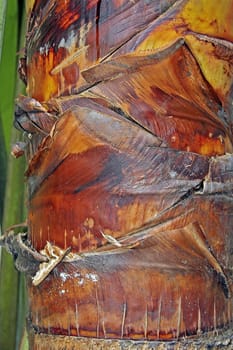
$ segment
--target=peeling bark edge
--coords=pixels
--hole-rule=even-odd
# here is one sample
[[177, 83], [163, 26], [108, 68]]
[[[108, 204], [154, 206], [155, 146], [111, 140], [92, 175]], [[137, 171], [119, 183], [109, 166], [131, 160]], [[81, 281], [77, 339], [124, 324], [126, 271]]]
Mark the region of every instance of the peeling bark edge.
[[197, 339], [186, 339], [178, 341], [165, 342], [153, 341], [143, 341], [121, 340], [116, 340], [88, 338], [69, 336], [63, 336], [55, 335], [57, 336], [42, 334], [36, 334], [31, 328], [30, 333], [30, 345], [34, 344], [31, 350], [106, 350], [178, 350], [213, 350], [218, 349], [233, 350], [233, 331], [231, 330], [221, 332], [217, 335], [212, 332], [206, 334]]

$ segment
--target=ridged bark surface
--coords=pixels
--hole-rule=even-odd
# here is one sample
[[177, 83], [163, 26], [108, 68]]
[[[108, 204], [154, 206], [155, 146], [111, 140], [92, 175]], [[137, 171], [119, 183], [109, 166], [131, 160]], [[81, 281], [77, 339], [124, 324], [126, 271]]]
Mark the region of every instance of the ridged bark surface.
[[[27, 83], [27, 93], [32, 100], [20, 97], [16, 124], [30, 134], [27, 150], [28, 161], [27, 178], [29, 191], [28, 202], [28, 218], [29, 234], [33, 247], [50, 260], [40, 265], [40, 278], [28, 279], [30, 306], [30, 326], [35, 334], [31, 338], [31, 349], [181, 349], [180, 339], [187, 341], [187, 349], [207, 349], [209, 338], [203, 341], [203, 335], [221, 330], [227, 333], [221, 346], [231, 347], [231, 326], [233, 318], [232, 289], [233, 166], [232, 147], [232, 50], [233, 29], [232, 24], [233, 0], [128, 1], [108, 0], [69, 1], [37, 0], [28, 2], [28, 33], [26, 41], [26, 59], [21, 61], [21, 75]], [[200, 338], [203, 344], [196, 346]], [[166, 345], [163, 341], [175, 342]]]

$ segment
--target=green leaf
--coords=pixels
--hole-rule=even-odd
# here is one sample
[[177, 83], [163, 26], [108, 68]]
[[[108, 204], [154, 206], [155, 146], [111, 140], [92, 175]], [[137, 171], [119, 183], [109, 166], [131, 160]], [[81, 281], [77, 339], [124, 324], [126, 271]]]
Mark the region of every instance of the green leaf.
[[[24, 185], [24, 179], [25, 163], [23, 158], [15, 160], [10, 154], [11, 143], [18, 141], [22, 135], [12, 127], [13, 123], [14, 105], [15, 96], [19, 91], [23, 94], [22, 85], [17, 82], [17, 51], [19, 50], [18, 43], [22, 45], [19, 37], [19, 33], [24, 36], [24, 29], [19, 30], [20, 18], [17, 0], [3, 0], [0, 6], [0, 50], [2, 50], [0, 69], [1, 82], [0, 97], [0, 215], [2, 224], [4, 229], [13, 224], [21, 222], [25, 220], [24, 205], [25, 192]], [[3, 250], [1, 255], [0, 276], [0, 350], [18, 350], [21, 337], [25, 327], [25, 290], [22, 276], [15, 270], [12, 257]], [[26, 341], [25, 345], [24, 349], [26, 349]]]
[[[18, 2], [14, 0], [9, 0], [7, 3], [5, 25], [4, 29], [3, 48], [1, 57], [0, 72], [1, 79], [0, 100], [0, 111], [1, 125], [3, 130], [4, 140], [4, 147], [9, 153], [10, 147], [10, 141], [12, 125], [14, 109], [15, 87], [16, 79], [17, 61], [18, 39]], [[1, 147], [3, 143], [1, 139]]]
[[5, 24], [6, 10], [7, 1], [6, 0], [2, 0], [0, 3], [0, 63], [1, 61], [1, 57], [3, 41], [4, 31]]

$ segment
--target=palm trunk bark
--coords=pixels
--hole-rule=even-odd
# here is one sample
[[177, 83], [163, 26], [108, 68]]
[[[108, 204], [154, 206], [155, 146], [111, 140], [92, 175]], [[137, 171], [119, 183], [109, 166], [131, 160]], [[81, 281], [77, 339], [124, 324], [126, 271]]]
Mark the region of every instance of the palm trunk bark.
[[[30, 349], [184, 349], [208, 348], [220, 346], [231, 349], [232, 343], [231, 325], [233, 316], [232, 299], [232, 211], [233, 207], [232, 190], [233, 161], [232, 152], [232, 22], [233, 0], [196, 1], [192, 0], [120, 1], [71, 1], [37, 0], [28, 2], [28, 28], [25, 57], [21, 62], [21, 74], [27, 85], [28, 98], [20, 97], [16, 114], [16, 125], [28, 133], [27, 149], [28, 169], [26, 174], [28, 185], [28, 233], [32, 246], [24, 238], [19, 245], [22, 253], [17, 264], [28, 271], [28, 289], [30, 308], [29, 327]], [[28, 267], [23, 261], [23, 249], [27, 250]]]

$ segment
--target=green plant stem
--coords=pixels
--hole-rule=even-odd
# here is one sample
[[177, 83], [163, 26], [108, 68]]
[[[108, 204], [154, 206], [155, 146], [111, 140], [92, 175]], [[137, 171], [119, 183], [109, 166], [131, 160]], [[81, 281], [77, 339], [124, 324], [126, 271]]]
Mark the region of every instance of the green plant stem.
[[[10, 150], [11, 144], [19, 140], [21, 136], [18, 132], [12, 128], [13, 120], [15, 94], [22, 90], [22, 85], [16, 84], [17, 58], [16, 53], [18, 49], [18, 2], [15, 0], [8, 0], [7, 4], [6, 13], [3, 48], [0, 68], [1, 84], [3, 88], [0, 92], [0, 161], [0, 174], [3, 174], [0, 180], [0, 194], [2, 203], [4, 197], [4, 206], [3, 219], [1, 215], [1, 222], [4, 229], [16, 223], [21, 223], [25, 218], [24, 207], [24, 179], [25, 163], [23, 158], [15, 160], [10, 155]], [[23, 279], [15, 269], [11, 255], [2, 250], [0, 272], [0, 350], [18, 350], [20, 341], [25, 323], [24, 288]]]

